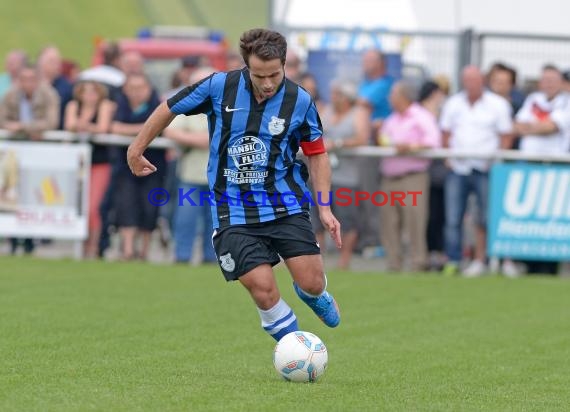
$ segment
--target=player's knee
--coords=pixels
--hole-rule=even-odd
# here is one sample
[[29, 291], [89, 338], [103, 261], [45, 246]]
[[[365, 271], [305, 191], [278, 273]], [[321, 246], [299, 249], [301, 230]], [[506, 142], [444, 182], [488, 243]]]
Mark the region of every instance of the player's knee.
[[321, 274], [309, 277], [299, 282], [299, 287], [304, 291], [312, 295], [319, 295], [325, 290], [326, 284], [324, 274]]
[[269, 287], [258, 287], [251, 291], [252, 296], [258, 307], [263, 310], [267, 310], [271, 308], [276, 305], [280, 297], [277, 288]]

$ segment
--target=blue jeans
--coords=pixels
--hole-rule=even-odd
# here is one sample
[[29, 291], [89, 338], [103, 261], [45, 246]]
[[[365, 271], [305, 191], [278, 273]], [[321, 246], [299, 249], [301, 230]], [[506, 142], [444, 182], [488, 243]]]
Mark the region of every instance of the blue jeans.
[[486, 228], [486, 220], [488, 200], [488, 172], [472, 171], [471, 175], [459, 175], [450, 170], [446, 178], [445, 185], [445, 248], [446, 254], [450, 262], [459, 263], [462, 259], [463, 223], [469, 196], [472, 192], [475, 193], [478, 210], [478, 225], [483, 228]]
[[212, 240], [213, 227], [210, 206], [208, 202], [203, 200], [201, 206], [200, 201], [200, 193], [209, 191], [208, 185], [194, 184], [187, 182], [179, 182], [178, 188], [186, 192], [192, 189], [196, 189], [188, 196], [196, 205], [196, 207], [185, 199], [181, 206], [178, 202], [178, 191], [176, 194], [173, 231], [175, 244], [175, 258], [177, 262], [187, 262], [192, 260], [192, 254], [195, 240], [199, 227], [202, 235], [202, 244], [203, 260], [206, 262], [216, 262], [217, 258], [214, 251]]

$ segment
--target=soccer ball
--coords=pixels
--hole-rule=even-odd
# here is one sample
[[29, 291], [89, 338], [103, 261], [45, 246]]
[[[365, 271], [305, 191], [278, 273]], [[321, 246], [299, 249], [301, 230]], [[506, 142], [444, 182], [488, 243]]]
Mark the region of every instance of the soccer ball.
[[323, 374], [327, 366], [328, 359], [328, 355], [326, 347], [319, 337], [309, 332], [299, 331], [288, 333], [275, 345], [273, 360], [276, 371], [284, 378], [289, 381], [298, 382], [314, 382]]

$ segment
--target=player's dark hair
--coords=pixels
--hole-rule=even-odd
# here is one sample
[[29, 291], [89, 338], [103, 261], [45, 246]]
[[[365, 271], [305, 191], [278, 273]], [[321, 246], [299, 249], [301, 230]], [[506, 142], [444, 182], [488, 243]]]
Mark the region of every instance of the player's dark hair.
[[285, 37], [279, 33], [275, 31], [264, 29], [253, 29], [243, 33], [240, 39], [240, 51], [245, 63], [249, 68], [249, 56], [254, 55], [262, 60], [267, 61], [279, 58], [283, 66], [286, 60], [287, 44]]

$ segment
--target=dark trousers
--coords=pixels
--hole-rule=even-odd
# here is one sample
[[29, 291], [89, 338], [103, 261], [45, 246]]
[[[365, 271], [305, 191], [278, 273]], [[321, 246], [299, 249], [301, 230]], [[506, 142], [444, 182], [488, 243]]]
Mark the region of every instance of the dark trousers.
[[427, 236], [427, 244], [429, 252], [443, 252], [445, 247], [444, 242], [445, 212], [445, 199], [444, 195], [445, 193], [443, 185], [431, 185], [430, 187], [428, 219]]
[[102, 258], [105, 252], [110, 246], [111, 229], [114, 225], [114, 204], [115, 190], [119, 169], [116, 164], [118, 162], [112, 162], [111, 176], [104, 196], [99, 208], [99, 212], [101, 217], [101, 230], [98, 247], [98, 256]]

